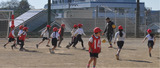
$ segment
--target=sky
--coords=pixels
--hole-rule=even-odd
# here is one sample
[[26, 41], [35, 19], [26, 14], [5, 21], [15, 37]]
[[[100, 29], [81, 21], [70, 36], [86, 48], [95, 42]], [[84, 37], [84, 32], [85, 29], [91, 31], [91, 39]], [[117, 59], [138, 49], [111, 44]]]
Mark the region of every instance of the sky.
[[[140, 0], [140, 2], [144, 2], [145, 3], [145, 7], [151, 8], [153, 10], [160, 10], [160, 0]], [[29, 4], [33, 6], [37, 9], [43, 9], [45, 4], [47, 4], [48, 0], [28, 0]], [[8, 0], [0, 0], [0, 2], [5, 1], [3, 2], [8, 1], [10, 0]], [[19, 0], [19, 1], [20, 1], [21, 0]]]

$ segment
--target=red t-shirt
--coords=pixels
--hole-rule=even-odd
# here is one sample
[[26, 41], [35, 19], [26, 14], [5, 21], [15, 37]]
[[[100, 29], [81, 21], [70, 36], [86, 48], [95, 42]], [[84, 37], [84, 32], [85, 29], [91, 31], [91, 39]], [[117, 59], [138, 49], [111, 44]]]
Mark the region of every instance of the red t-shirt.
[[89, 46], [89, 51], [90, 53], [92, 48], [92, 53], [100, 53], [101, 49], [101, 42], [100, 37], [97, 38], [93, 35], [92, 34], [93, 42], [91, 44], [90, 42], [91, 48]]
[[9, 34], [8, 38], [14, 38], [13, 34], [12, 36], [12, 31], [14, 30], [11, 30]]
[[19, 40], [21, 40], [25, 41], [25, 40], [27, 33], [25, 32], [23, 32], [19, 38]]

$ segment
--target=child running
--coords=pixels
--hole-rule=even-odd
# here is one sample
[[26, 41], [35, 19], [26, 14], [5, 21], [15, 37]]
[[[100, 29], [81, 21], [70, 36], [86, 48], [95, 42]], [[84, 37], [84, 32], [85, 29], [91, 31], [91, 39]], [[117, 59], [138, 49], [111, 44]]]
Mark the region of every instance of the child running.
[[[75, 43], [74, 43], [73, 47], [77, 48], [75, 47], [79, 40], [80, 41], [84, 51], [85, 50], [84, 44], [83, 45], [82, 34], [86, 36], [86, 34], [84, 32], [82, 26], [83, 26], [83, 24], [78, 24], [78, 26], [79, 28], [75, 31], [74, 35], [77, 35]], [[78, 35], [77, 34], [78, 34]]]
[[28, 29], [29, 28], [25, 27], [24, 26], [23, 31], [20, 35], [19, 37], [20, 47], [19, 51], [21, 51], [26, 50], [22, 47], [24, 46], [24, 42], [26, 38]]
[[49, 25], [47, 25], [45, 30], [43, 32], [42, 30], [41, 36], [43, 37], [42, 41], [38, 44], [36, 46], [37, 50], [39, 46], [42, 42], [43, 44], [43, 41], [48, 40], [48, 42], [46, 46], [49, 47], [50, 47], [49, 44], [50, 41], [49, 36], [49, 31], [51, 26]]
[[16, 43], [14, 31], [15, 27], [13, 24], [11, 27], [11, 30], [8, 37], [9, 38], [8, 42], [4, 45], [4, 48], [6, 48], [6, 45], [11, 42], [14, 41], [14, 44], [11, 46], [12, 50], [14, 46], [15, 48]]
[[149, 52], [149, 56], [152, 57], [151, 52], [151, 51], [153, 48], [153, 47], [155, 44], [156, 39], [152, 33], [152, 30], [150, 29], [147, 30], [148, 34], [145, 38], [144, 37], [143, 44], [145, 40], [148, 39], [148, 44]]
[[97, 61], [98, 55], [101, 51], [101, 41], [100, 37], [101, 33], [102, 30], [98, 27], [97, 27], [95, 28], [94, 29], [94, 33], [91, 38], [90, 38], [88, 43], [89, 47], [90, 59], [88, 63], [87, 68], [89, 68], [92, 61], [93, 61], [93, 68], [95, 68]]
[[65, 24], [61, 24], [61, 27], [58, 32], [60, 36], [60, 41], [59, 39], [58, 47], [61, 48], [61, 46], [60, 45], [63, 39], [64, 32], [65, 26]]
[[116, 32], [114, 41], [114, 45], [117, 41], [118, 51], [117, 49], [116, 59], [119, 60], [119, 55], [122, 48], [124, 44], [125, 37], [125, 33], [123, 31], [123, 27], [121, 25], [118, 27], [119, 31], [117, 32]]
[[49, 49], [49, 50], [51, 54], [52, 54], [56, 53], [54, 51], [57, 46], [57, 41], [60, 39], [59, 34], [57, 31], [58, 30], [55, 26], [53, 29], [53, 33], [51, 34], [52, 42], [52, 46], [54, 47]]
[[17, 38], [17, 43], [19, 46], [19, 40], [20, 34], [24, 33], [23, 32], [23, 27], [25, 26], [21, 25], [19, 26], [19, 30]]
[[72, 36], [71, 34], [72, 41], [71, 39], [71, 43], [70, 43], [65, 47], [68, 48], [73, 44], [74, 44], [76, 39], [76, 35], [74, 35], [75, 31], [76, 31], [78, 26], [76, 24], [72, 27], [74, 27], [71, 32]]

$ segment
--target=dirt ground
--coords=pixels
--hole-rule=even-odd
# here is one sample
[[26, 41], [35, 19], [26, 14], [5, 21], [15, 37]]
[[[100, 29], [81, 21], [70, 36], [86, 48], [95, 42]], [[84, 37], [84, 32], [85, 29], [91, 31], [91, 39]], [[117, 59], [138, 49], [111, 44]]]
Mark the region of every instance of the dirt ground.
[[[81, 44], [79, 42], [77, 45], [77, 49], [71, 47], [70, 49], [65, 48], [65, 47], [71, 39], [69, 38], [65, 38], [61, 44], [62, 48], [58, 48], [55, 50], [55, 54], [50, 54], [49, 51], [49, 47], [47, 47], [45, 46], [47, 42], [48, 41], [46, 41], [39, 46], [39, 50], [38, 48], [37, 50], [35, 45], [40, 41], [41, 41], [41, 38], [30, 38], [26, 40], [25, 45], [26, 51], [21, 52], [17, 49], [12, 50], [10, 46], [12, 44], [8, 44], [7, 47], [7, 49], [4, 49], [3, 46], [7, 41], [8, 40], [4, 38], [0, 38], [0, 68], [86, 68], [86, 66], [90, 57], [89, 56], [87, 43], [89, 38], [84, 38], [84, 44], [86, 48], [86, 50], [82, 50]], [[152, 57], [149, 57], [147, 45], [147, 41], [144, 43], [140, 43], [142, 42], [142, 38], [137, 39], [133, 38], [127, 38], [126, 40], [123, 48], [120, 55], [120, 60], [116, 60], [115, 53], [116, 55], [117, 45], [113, 45], [113, 48], [108, 48], [108, 43], [102, 43], [102, 51], [99, 55], [96, 68], [143, 68], [141, 67], [148, 68], [159, 68], [160, 66], [160, 43], [159, 41], [160, 39], [157, 39], [156, 45], [155, 45], [153, 50], [152, 51]], [[91, 66], [90, 68], [92, 68], [92, 63]]]

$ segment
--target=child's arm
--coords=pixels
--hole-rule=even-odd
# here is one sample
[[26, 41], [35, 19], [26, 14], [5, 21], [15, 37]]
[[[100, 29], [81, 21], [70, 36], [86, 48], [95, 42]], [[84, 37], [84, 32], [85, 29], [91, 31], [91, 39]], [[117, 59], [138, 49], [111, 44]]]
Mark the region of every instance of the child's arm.
[[154, 36], [154, 44], [155, 46], [156, 39]]
[[92, 49], [90, 44], [92, 43], [89, 41], [88, 44], [89, 47], [91, 52], [92, 52]]
[[84, 36], [86, 36], [86, 33], [85, 35], [84, 30], [82, 30]]
[[114, 45], [116, 42], [117, 36], [118, 32], [117, 34], [116, 32], [114, 40]]
[[147, 38], [146, 36], [143, 40], [143, 44], [144, 42]]

